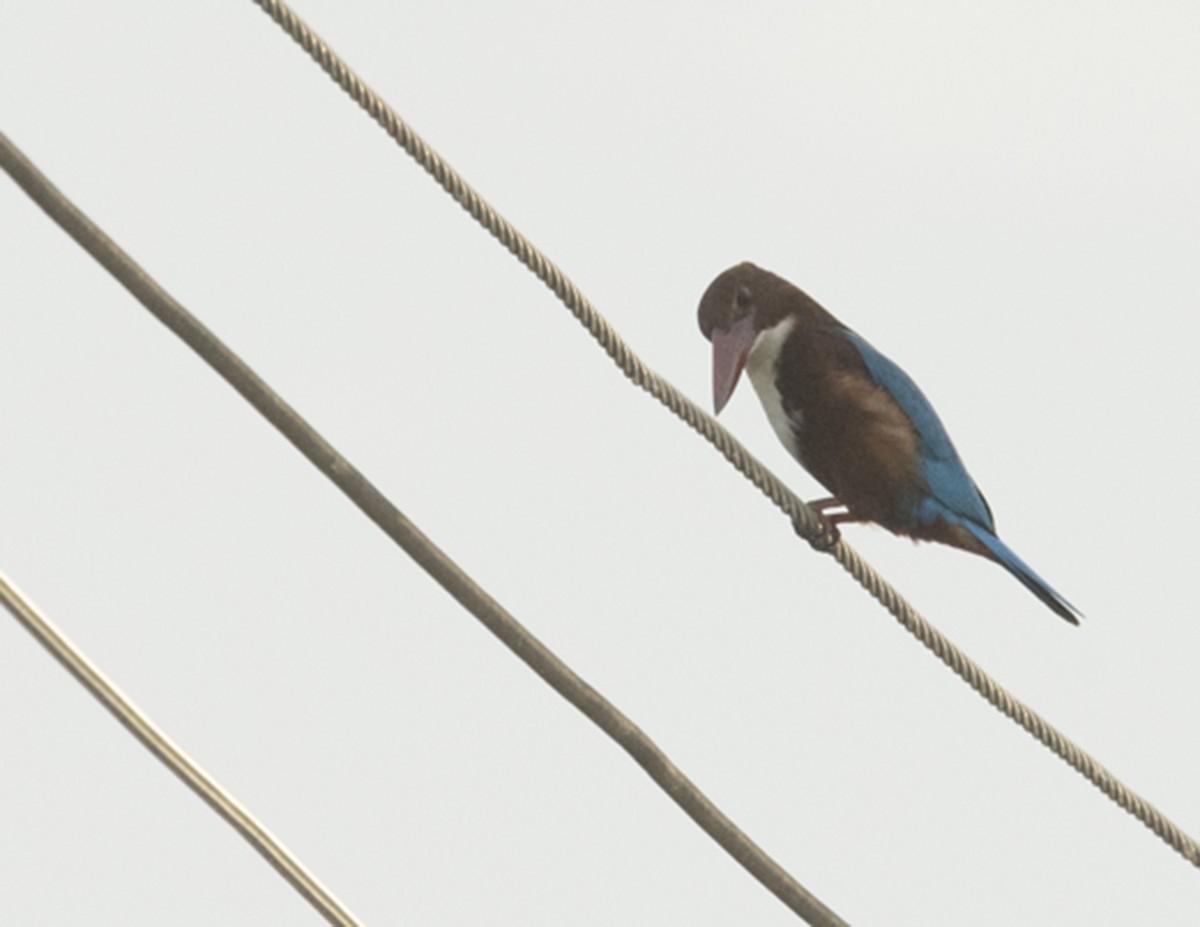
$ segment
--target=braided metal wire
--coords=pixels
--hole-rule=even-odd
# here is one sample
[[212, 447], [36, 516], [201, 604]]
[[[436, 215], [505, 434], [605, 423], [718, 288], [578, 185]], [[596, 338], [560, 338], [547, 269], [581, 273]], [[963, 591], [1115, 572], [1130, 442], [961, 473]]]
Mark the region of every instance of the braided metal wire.
[[915, 637], [992, 705], [1019, 725], [1085, 777], [1117, 804], [1134, 816], [1193, 865], [1200, 866], [1200, 850], [1194, 840], [1151, 803], [1129, 788], [1099, 761], [1002, 686], [925, 619], [855, 551], [847, 545], [839, 543], [832, 552], [836, 560]]
[[1070, 765], [1122, 808], [1128, 811], [1194, 866], [1200, 867], [1200, 846], [1166, 816], [1127, 786], [1097, 760], [999, 684], [932, 625], [846, 543], [830, 538], [816, 514], [716, 421], [642, 361], [561, 270], [494, 209], [480, 195], [285, 4], [276, 0], [254, 0], [457, 202], [557, 296], [631, 381], [651, 394], [709, 442], [790, 518], [797, 532], [819, 551], [827, 552], [901, 623], [906, 629], [978, 693]]

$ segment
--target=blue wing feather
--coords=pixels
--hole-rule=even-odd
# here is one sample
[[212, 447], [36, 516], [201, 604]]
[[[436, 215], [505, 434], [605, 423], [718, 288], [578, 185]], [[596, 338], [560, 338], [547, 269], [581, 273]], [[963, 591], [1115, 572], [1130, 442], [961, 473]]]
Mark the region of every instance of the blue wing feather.
[[946, 510], [976, 523], [994, 533], [994, 522], [989, 508], [981, 493], [967, 472], [945, 429], [929, 401], [915, 383], [904, 371], [854, 331], [845, 328], [842, 333], [857, 350], [874, 382], [888, 392], [913, 424], [919, 439], [920, 469], [932, 497], [919, 501], [915, 515], [919, 521], [930, 523]]
[[919, 467], [928, 487], [928, 494], [917, 500], [913, 514], [917, 522], [931, 525], [939, 519], [965, 527], [982, 545], [989, 554], [1053, 611], [1071, 623], [1078, 624], [1080, 613], [996, 536], [993, 518], [985, 500], [966, 470], [940, 420], [925, 396], [908, 375], [855, 332], [844, 328], [844, 335], [857, 350], [874, 382], [889, 393], [912, 423], [919, 438]]

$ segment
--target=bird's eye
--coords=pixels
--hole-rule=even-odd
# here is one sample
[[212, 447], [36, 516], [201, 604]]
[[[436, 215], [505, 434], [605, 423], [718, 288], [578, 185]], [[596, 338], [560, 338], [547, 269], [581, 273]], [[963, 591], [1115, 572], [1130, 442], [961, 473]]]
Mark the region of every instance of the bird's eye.
[[748, 309], [752, 299], [752, 294], [750, 288], [746, 286], [739, 286], [735, 293], [735, 307], [743, 313]]

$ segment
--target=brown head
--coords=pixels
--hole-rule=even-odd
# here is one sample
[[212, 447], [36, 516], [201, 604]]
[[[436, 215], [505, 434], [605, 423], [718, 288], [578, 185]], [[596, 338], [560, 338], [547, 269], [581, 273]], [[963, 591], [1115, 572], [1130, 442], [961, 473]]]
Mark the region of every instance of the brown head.
[[713, 391], [715, 412], [719, 413], [732, 395], [751, 349], [760, 333], [773, 328], [790, 315], [806, 321], [819, 319], [837, 325], [837, 321], [802, 291], [784, 279], [749, 262], [743, 262], [723, 272], [707, 288], [699, 304], [698, 319], [702, 333], [713, 343]]

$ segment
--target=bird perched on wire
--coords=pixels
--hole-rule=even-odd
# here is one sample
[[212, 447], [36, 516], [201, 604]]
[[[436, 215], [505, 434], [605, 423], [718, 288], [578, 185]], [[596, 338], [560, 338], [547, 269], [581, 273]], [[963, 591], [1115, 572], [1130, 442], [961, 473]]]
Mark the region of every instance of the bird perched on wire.
[[830, 492], [832, 497], [811, 503], [831, 528], [843, 522], [874, 522], [899, 535], [948, 544], [997, 561], [1061, 618], [1077, 625], [1080, 614], [997, 537], [990, 508], [961, 461], [938, 416], [920, 389], [898, 366], [791, 283], [748, 262], [730, 268], [712, 282], [702, 298], [698, 314], [700, 329], [713, 345], [714, 411], [722, 411], [745, 368], [775, 432], [792, 456]]

